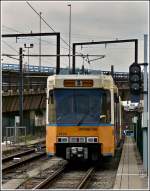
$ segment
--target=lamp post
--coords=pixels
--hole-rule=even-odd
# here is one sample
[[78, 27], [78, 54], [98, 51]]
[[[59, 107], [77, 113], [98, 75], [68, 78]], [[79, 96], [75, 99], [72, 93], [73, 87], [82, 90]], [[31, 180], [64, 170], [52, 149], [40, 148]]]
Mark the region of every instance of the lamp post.
[[32, 45], [31, 43], [30, 46], [28, 46], [25, 44], [24, 43], [24, 48], [27, 48], [28, 50], [28, 72], [29, 70], [29, 49], [34, 47], [33, 43]]
[[70, 60], [71, 46], [71, 4], [68, 4], [69, 8], [70, 7], [69, 20], [69, 75], [70, 73]]
[[42, 15], [41, 11], [39, 14], [40, 18], [40, 33], [39, 46], [39, 69], [41, 72], [41, 13]]

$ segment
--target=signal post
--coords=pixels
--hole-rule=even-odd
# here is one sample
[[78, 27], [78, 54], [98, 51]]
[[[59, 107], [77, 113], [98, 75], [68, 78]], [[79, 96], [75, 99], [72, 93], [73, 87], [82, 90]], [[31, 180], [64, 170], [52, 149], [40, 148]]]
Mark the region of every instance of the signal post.
[[[147, 65], [148, 67], [147, 58], [147, 40], [148, 36], [146, 35], [144, 35], [144, 63], [133, 63], [129, 68], [129, 84], [131, 95], [131, 102], [139, 102], [140, 100], [140, 95], [143, 94], [144, 96], [144, 110], [142, 114], [142, 122], [143, 140], [143, 163], [145, 171], [148, 173], [148, 80]], [[144, 66], [144, 79], [143, 77], [144, 85], [144, 90], [142, 87], [142, 81], [141, 70], [141, 66]]]

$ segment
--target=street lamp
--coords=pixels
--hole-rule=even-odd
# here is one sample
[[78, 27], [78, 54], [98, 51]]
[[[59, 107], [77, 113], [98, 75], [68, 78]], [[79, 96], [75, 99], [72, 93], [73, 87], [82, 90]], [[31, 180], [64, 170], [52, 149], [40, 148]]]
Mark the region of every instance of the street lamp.
[[42, 12], [39, 13], [40, 19], [40, 32], [39, 45], [39, 70], [41, 70], [41, 16]]
[[24, 43], [24, 48], [27, 48], [28, 50], [28, 72], [29, 70], [29, 49], [34, 47], [33, 43], [32, 45], [31, 43], [30, 46], [28, 46], [25, 44]]
[[68, 5], [70, 8], [69, 21], [69, 74], [70, 72], [70, 60], [71, 46], [71, 4], [68, 4]]

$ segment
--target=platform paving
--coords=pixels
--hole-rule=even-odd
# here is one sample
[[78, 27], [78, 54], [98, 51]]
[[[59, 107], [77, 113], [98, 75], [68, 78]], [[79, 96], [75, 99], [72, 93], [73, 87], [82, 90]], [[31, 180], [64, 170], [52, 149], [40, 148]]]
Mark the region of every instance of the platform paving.
[[114, 187], [115, 191], [117, 189], [139, 189], [143, 190], [144, 189], [148, 189], [148, 179], [147, 175], [144, 171], [144, 170], [140, 156], [136, 146], [136, 144], [133, 137], [126, 137], [125, 139], [125, 143], [124, 143], [121, 157], [117, 173], [115, 182]]

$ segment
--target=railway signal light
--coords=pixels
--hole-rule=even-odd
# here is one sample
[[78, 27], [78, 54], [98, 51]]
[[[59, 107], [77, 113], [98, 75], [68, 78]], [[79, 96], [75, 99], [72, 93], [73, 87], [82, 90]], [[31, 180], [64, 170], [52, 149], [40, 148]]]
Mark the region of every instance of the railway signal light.
[[129, 81], [130, 91], [132, 95], [140, 95], [141, 85], [141, 68], [139, 64], [135, 63], [134, 62], [131, 66], [130, 64], [129, 71]]

